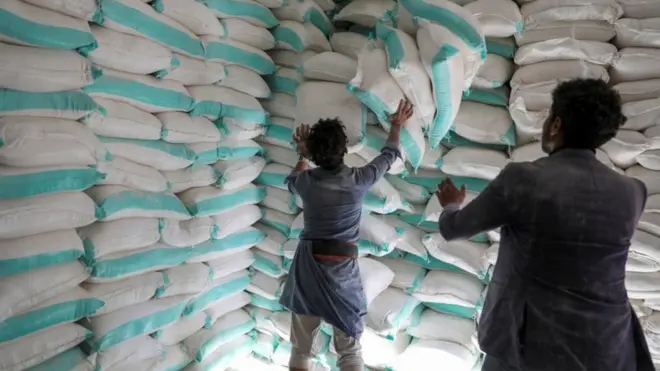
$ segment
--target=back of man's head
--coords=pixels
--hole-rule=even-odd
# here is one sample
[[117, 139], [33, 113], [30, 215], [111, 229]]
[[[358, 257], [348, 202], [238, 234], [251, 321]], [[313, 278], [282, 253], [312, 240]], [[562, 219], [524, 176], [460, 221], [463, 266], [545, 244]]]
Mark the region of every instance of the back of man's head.
[[323, 169], [330, 170], [336, 169], [344, 162], [344, 156], [347, 152], [347, 147], [348, 139], [342, 123], [337, 117], [333, 119], [321, 119], [312, 127], [307, 142], [307, 146], [312, 162]]
[[575, 79], [558, 84], [552, 95], [553, 100], [550, 120], [559, 120], [561, 124], [563, 148], [584, 149], [593, 150], [600, 147], [614, 137], [626, 120], [622, 112], [622, 103], [620, 95], [604, 81], [599, 79]]

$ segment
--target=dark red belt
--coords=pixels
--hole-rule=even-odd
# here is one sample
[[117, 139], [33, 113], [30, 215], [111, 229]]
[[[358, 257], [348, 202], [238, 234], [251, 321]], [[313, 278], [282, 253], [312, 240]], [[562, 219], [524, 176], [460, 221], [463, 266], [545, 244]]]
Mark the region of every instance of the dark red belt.
[[358, 258], [358, 249], [356, 244], [335, 240], [309, 240], [312, 245], [312, 253], [315, 258], [323, 260], [340, 261], [344, 261]]

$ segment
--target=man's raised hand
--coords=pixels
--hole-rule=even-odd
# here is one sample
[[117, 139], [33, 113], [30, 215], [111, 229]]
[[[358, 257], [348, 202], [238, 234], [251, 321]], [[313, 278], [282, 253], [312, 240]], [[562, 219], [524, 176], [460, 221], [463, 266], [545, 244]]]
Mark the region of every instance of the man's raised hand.
[[451, 179], [448, 177], [438, 185], [438, 189], [435, 193], [442, 207], [446, 206], [453, 203], [460, 205], [464, 202], [466, 195], [466, 186], [464, 185], [461, 186], [460, 190], [456, 187]]
[[293, 137], [293, 139], [298, 149], [299, 155], [307, 159], [309, 155], [307, 144], [307, 140], [310, 134], [311, 130], [309, 125], [303, 124], [297, 127]]
[[392, 126], [404, 126], [408, 119], [412, 116], [414, 107], [411, 102], [406, 99], [402, 99], [399, 104], [396, 112], [390, 116], [390, 122]]

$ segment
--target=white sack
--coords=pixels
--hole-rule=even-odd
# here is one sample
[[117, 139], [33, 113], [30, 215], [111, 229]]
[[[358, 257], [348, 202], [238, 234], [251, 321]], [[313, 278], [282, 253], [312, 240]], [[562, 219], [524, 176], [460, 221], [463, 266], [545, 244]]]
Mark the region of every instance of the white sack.
[[509, 37], [522, 30], [523, 26], [523, 22], [522, 15], [518, 6], [513, 0], [477, 0], [465, 5], [465, 8], [474, 14], [478, 20], [482, 31], [485, 37], [498, 37], [500, 38]]
[[138, 164], [165, 171], [182, 169], [187, 167], [193, 163], [195, 159], [195, 154], [187, 145], [169, 143], [162, 141], [149, 141], [102, 137], [102, 141], [105, 146], [112, 155], [126, 159]]
[[623, 103], [622, 112], [627, 119], [627, 120], [622, 129], [630, 130], [641, 131], [654, 127], [660, 126], [660, 98], [650, 99], [634, 102]]
[[155, 116], [149, 113], [139, 109], [127, 103], [103, 98], [95, 98], [96, 103], [105, 109], [106, 115], [91, 115], [80, 121], [89, 127], [96, 135], [110, 137], [132, 139], [157, 140], [161, 138], [162, 126], [161, 121]]
[[228, 190], [240, 188], [252, 182], [259, 174], [265, 166], [265, 160], [261, 157], [249, 157], [251, 158], [220, 161], [213, 166], [219, 175], [219, 179], [217, 183], [218, 187], [222, 189]]
[[[7, 26], [0, 33], [0, 41], [13, 44], [55, 49], [61, 49], [72, 50], [87, 47], [93, 47], [95, 40], [86, 20], [78, 19], [18, 0], [5, 0], [0, 6], [3, 12], [0, 23]], [[31, 31], [27, 32], [23, 27]]]
[[206, 323], [207, 318], [205, 312], [200, 312], [195, 315], [184, 317], [154, 333], [152, 336], [160, 343], [166, 346], [171, 346], [180, 343], [200, 329], [203, 328]]
[[596, 21], [582, 20], [584, 21], [562, 22], [564, 21], [551, 22], [524, 28], [523, 31], [514, 35], [517, 43], [519, 46], [548, 40], [566, 38], [573, 38], [579, 40], [588, 40], [606, 42], [610, 41], [615, 36], [616, 32], [613, 24], [605, 21]]
[[489, 246], [488, 244], [478, 243], [465, 240], [460, 240], [448, 242], [438, 233], [434, 233], [424, 237], [423, 242], [430, 254], [437, 259], [455, 266], [478, 277], [484, 277], [488, 268], [488, 262], [486, 259], [486, 252]]
[[73, 90], [81, 88], [92, 83], [98, 71], [94, 70], [90, 61], [73, 51], [34, 48], [0, 43], [0, 87], [9, 89], [33, 92], [53, 92], [65, 90]]
[[371, 28], [377, 25], [377, 21], [388, 21], [397, 5], [396, 1], [390, 0], [381, 1], [377, 0], [356, 0], [349, 3], [341, 9], [341, 11], [335, 15], [333, 20], [336, 22], [349, 22]]
[[324, 52], [311, 57], [305, 61], [302, 67], [303, 71], [303, 76], [307, 79], [343, 83], [348, 83], [354, 77], [357, 72], [357, 60], [336, 52]]
[[10, 276], [31, 271], [36, 269], [71, 262], [76, 260], [81, 257], [84, 253], [83, 243], [74, 229], [64, 230], [33, 235], [20, 238], [5, 240], [0, 241], [0, 277]]
[[49, 9], [62, 14], [88, 21], [92, 21], [97, 11], [97, 2], [94, 0], [26, 0], [25, 2], [35, 5], [41, 8]]
[[430, 79], [426, 72], [425, 67], [422, 61], [414, 38], [400, 30], [379, 23], [376, 29], [377, 37], [384, 41], [385, 47], [387, 54], [388, 70], [403, 92], [408, 99], [417, 109], [425, 127], [430, 125], [434, 117], [436, 109], [433, 98]]
[[94, 336], [87, 341], [88, 346], [94, 351], [102, 351], [130, 338], [154, 332], [178, 320], [181, 315], [186, 304], [190, 298], [189, 296], [176, 296], [168, 298], [150, 300], [146, 302], [123, 308], [113, 312], [95, 317], [89, 319], [85, 326], [93, 332]]
[[100, 8], [102, 17], [97, 22], [103, 26], [120, 32], [145, 38], [158, 43], [174, 51], [193, 57], [201, 59], [205, 58], [205, 50], [200, 39], [192, 32], [175, 20], [158, 12], [148, 4], [140, 1], [126, 0], [104, 0]]
[[437, 270], [433, 270], [428, 272], [422, 281], [419, 287], [414, 290], [413, 295], [417, 298], [424, 302], [452, 304], [468, 307], [475, 307], [484, 289], [484, 285], [476, 277], [460, 272]]
[[392, 337], [409, 321], [409, 318], [415, 309], [421, 304], [420, 301], [399, 289], [388, 287], [373, 300], [367, 311], [365, 319], [365, 323], [367, 327], [380, 335]]
[[[384, 49], [379, 44], [375, 43], [370, 45], [361, 52], [358, 61], [358, 74], [348, 83], [348, 89], [366, 106], [375, 113], [381, 125], [387, 130], [391, 124], [388, 117], [395, 112], [401, 100], [406, 98], [403, 92], [388, 70], [387, 55]], [[401, 147], [406, 154], [406, 158], [414, 168], [418, 168], [425, 150], [425, 142], [423, 132], [424, 123], [420, 108], [415, 108], [413, 115], [402, 129], [401, 140]]]
[[471, 85], [474, 75], [468, 77], [473, 71], [465, 71], [465, 64], [458, 45], [459, 41], [446, 29], [440, 27], [435, 31], [435, 38], [430, 29], [420, 28], [417, 32], [417, 42], [422, 63], [431, 79], [436, 109], [436, 116], [428, 131], [429, 140], [432, 148], [436, 148], [449, 130], [458, 113], [464, 88], [467, 88], [466, 83]]
[[209, 142], [217, 142], [221, 140], [221, 135], [214, 123], [204, 117], [194, 117], [182, 112], [166, 112], [155, 115], [162, 124], [162, 136], [163, 140], [169, 143], [186, 143]]
[[621, 6], [623, 10], [625, 17], [630, 18], [635, 18], [640, 19], [654, 17], [660, 17], [660, 11], [657, 7], [657, 0], [618, 0], [618, 2]]
[[245, 121], [264, 123], [266, 122], [267, 114], [257, 99], [245, 93], [224, 87], [218, 86], [194, 86], [188, 88], [192, 96], [195, 100], [195, 106], [190, 114], [193, 116], [204, 116], [210, 119], [215, 120], [220, 117], [229, 117]]
[[116, 282], [100, 283], [89, 283], [85, 282], [81, 286], [89, 292], [93, 296], [105, 302], [105, 305], [94, 314], [97, 316], [108, 313], [146, 301], [154, 297], [157, 292], [165, 283], [163, 275], [158, 272], [152, 272], [141, 275], [124, 279]]
[[465, 147], [457, 147], [452, 149], [443, 157], [441, 170], [446, 174], [462, 177], [468, 177], [491, 180], [495, 179], [499, 173], [509, 162], [507, 155], [502, 152], [488, 149]]
[[660, 79], [651, 79], [651, 80], [628, 82], [619, 83], [614, 85], [614, 89], [618, 91], [622, 99], [623, 103], [645, 100], [650, 99], [660, 98]]
[[648, 195], [652, 195], [660, 193], [660, 172], [655, 171], [647, 169], [639, 165], [635, 165], [625, 170], [626, 177], [627, 176], [638, 179], [644, 183], [647, 189]]
[[649, 144], [645, 136], [638, 132], [627, 130], [620, 130], [613, 139], [606, 143], [600, 148], [607, 154], [611, 161], [619, 168], [626, 169], [636, 164], [636, 157], [649, 148]]
[[97, 65], [115, 70], [138, 74], [148, 74], [167, 69], [171, 67], [174, 62], [173, 57], [173, 53], [167, 48], [147, 39], [136, 36], [118, 32], [104, 27], [93, 25], [91, 29], [98, 44], [97, 48], [84, 51], [84, 53], [91, 62]]
[[518, 65], [525, 65], [548, 61], [567, 60], [579, 60], [600, 65], [609, 65], [614, 59], [618, 49], [613, 45], [607, 42], [597, 41], [581, 40], [570, 37], [554, 39], [523, 45], [517, 50], [514, 61]]
[[161, 79], [148, 75], [140, 75], [104, 68], [102, 76], [83, 89], [87, 93], [93, 98], [105, 98], [119, 101], [130, 104], [138, 108], [151, 113], [155, 113], [171, 111], [189, 111], [193, 108], [194, 100], [183, 85], [174, 81]]
[[212, 233], [214, 228], [213, 219], [206, 217], [199, 217], [181, 221], [169, 219], [164, 220], [161, 230], [161, 240], [164, 244], [179, 247], [188, 247], [208, 241], [212, 237]]
[[373, 259], [363, 257], [358, 259], [358, 263], [360, 270], [360, 274], [366, 299], [368, 305], [382, 292], [387, 288], [394, 278], [394, 273], [385, 265]]
[[617, 57], [614, 61], [610, 72], [611, 78], [613, 83], [647, 80], [660, 78], [660, 49], [632, 47], [628, 47], [619, 51]]
[[453, 123], [453, 131], [462, 137], [478, 143], [487, 144], [513, 146], [516, 144], [515, 130], [513, 125], [513, 121], [507, 109], [503, 107], [499, 107], [477, 102], [467, 101], [463, 101], [460, 107], [457, 115]]
[[591, 20], [606, 21], [611, 24], [623, 15], [623, 9], [614, 1], [607, 0], [589, 1], [544, 0], [540, 0], [521, 5], [521, 12], [525, 23], [525, 27], [531, 27], [546, 23], [558, 21], [566, 22], [571, 21]]
[[54, 194], [36, 196], [28, 198], [0, 200], [0, 239], [18, 238], [36, 234], [83, 227], [92, 223], [97, 220], [97, 208], [93, 200], [83, 192], [67, 192]]
[[262, 50], [266, 50], [274, 48], [276, 44], [275, 38], [271, 32], [268, 29], [253, 25], [244, 20], [236, 18], [228, 18], [221, 21], [225, 32], [223, 38], [228, 38], [255, 48]]
[[171, 191], [175, 193], [179, 193], [191, 188], [202, 187], [213, 184], [217, 181], [217, 176], [213, 170], [213, 167], [206, 165], [198, 165], [184, 169], [168, 171], [163, 171], [162, 174], [170, 185], [171, 187]]
[[124, 251], [133, 250], [145, 247], [157, 242], [160, 237], [160, 224], [158, 219], [154, 218], [132, 218], [128, 219], [94, 223], [78, 230], [80, 236], [88, 247], [86, 254], [86, 259], [93, 261], [102, 257]]
[[352, 32], [337, 32], [332, 35], [330, 39], [330, 43], [334, 52], [339, 53], [351, 58], [356, 61], [358, 60], [358, 56], [360, 52], [370, 41], [368, 37], [358, 33]]
[[[270, 113], [270, 116], [276, 116], [292, 120], [296, 118], [297, 101], [295, 97], [285, 93], [275, 92], [268, 99], [260, 100], [265, 110]], [[311, 94], [313, 93], [310, 87], [304, 88], [305, 84], [301, 84], [296, 92], [301, 96], [301, 100], [305, 98], [305, 96], [301, 94], [307, 91]], [[317, 82], [309, 82], [306, 84], [320, 84]], [[358, 117], [356, 113], [353, 113], [354, 117]], [[357, 110], [353, 109], [350, 111], [353, 112]]]
[[0, 280], [0, 292], [3, 298], [0, 308], [0, 319], [4, 321], [6, 319], [25, 312], [38, 305], [46, 301], [59, 296], [68, 291], [75, 288], [89, 276], [89, 271], [80, 263], [76, 261], [68, 263], [37, 269], [20, 274], [2, 278]]
[[[655, 18], [641, 19], [624, 18], [616, 21], [615, 26], [617, 35], [614, 42], [619, 48], [632, 47], [660, 48], [660, 11], [659, 17]], [[648, 2], [654, 2], [652, 0]]]
[[231, 236], [231, 234], [239, 232], [247, 228], [257, 222], [261, 218], [262, 214], [261, 210], [255, 205], [244, 205], [217, 215], [212, 215], [211, 218], [213, 222], [214, 231], [212, 235], [213, 239], [220, 239]]
[[256, 26], [266, 28], [272, 28], [278, 24], [278, 20], [268, 8], [258, 2], [250, 0], [236, 0], [228, 1], [204, 0], [203, 2], [215, 16], [221, 19], [225, 19], [236, 18], [244, 20]]
[[[366, 123], [366, 108], [361, 105], [359, 100], [354, 97], [346, 88], [344, 84], [325, 82], [304, 82], [297, 90], [297, 101], [295, 105], [295, 127], [305, 124], [312, 125], [322, 119], [338, 117], [345, 126], [348, 139], [348, 152], [353, 153], [359, 151], [363, 144], [364, 134]], [[270, 111], [273, 115], [286, 117], [286, 115], [279, 115], [279, 110], [276, 112]]]
[[74, 165], [94, 165], [98, 162], [109, 158], [107, 149], [89, 129], [77, 122], [71, 120], [31, 117], [5, 117], [0, 119], [0, 139], [2, 143], [0, 150], [0, 163], [11, 166], [20, 167], [32, 167]]
[[198, 36], [204, 35], [223, 36], [223, 28], [219, 21], [209, 9], [202, 3], [194, 1], [168, 0], [157, 0], [152, 3], [156, 11], [174, 20]]
[[[17, 341], [3, 343], [0, 347], [0, 366], [3, 370], [12, 371], [20, 371], [28, 369], [72, 348], [79, 344], [91, 335], [90, 331], [79, 325], [75, 324], [65, 324], [65, 325], [53, 327], [25, 337]], [[84, 369], [80, 370], [73, 371], [89, 371]]]
[[272, 30], [273, 35], [278, 49], [294, 51], [300, 53], [306, 50], [318, 52], [327, 52], [331, 51], [331, 46], [322, 31], [310, 23], [302, 23], [295, 21], [283, 20], [278, 27]]
[[96, 353], [96, 371], [106, 371], [119, 370], [127, 368], [134, 364], [142, 361], [160, 358], [165, 355], [165, 348], [150, 336], [146, 335], [142, 335], [125, 341], [106, 350]]
[[158, 193], [133, 190], [127, 187], [115, 185], [104, 185], [90, 188], [86, 192], [98, 205], [100, 221], [111, 221], [126, 218], [144, 217], [147, 218], [169, 218], [179, 220], [188, 220], [191, 216], [183, 204], [173, 193], [167, 192]]
[[226, 78], [227, 70], [223, 64], [209, 61], [196, 59], [179, 54], [173, 55], [178, 61], [178, 65], [172, 67], [166, 71], [160, 71], [157, 76], [167, 80], [172, 80], [180, 83], [185, 86], [196, 85], [206, 85], [216, 83]]
[[472, 83], [472, 87], [486, 89], [498, 88], [506, 84], [512, 77], [515, 69], [515, 66], [512, 61], [496, 54], [488, 53], [485, 63], [480, 67]]

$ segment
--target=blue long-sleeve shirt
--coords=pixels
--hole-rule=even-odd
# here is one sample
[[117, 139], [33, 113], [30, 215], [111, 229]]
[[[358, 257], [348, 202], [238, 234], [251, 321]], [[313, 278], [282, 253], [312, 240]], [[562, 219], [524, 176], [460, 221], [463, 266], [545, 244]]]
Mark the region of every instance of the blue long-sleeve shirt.
[[287, 177], [285, 181], [290, 191], [302, 198], [304, 206], [304, 229], [301, 235], [302, 240], [334, 240], [351, 243], [357, 242], [359, 238], [359, 230], [363, 201], [368, 191], [375, 183], [381, 179], [395, 161], [401, 154], [398, 144], [394, 143], [386, 143], [379, 156], [363, 167], [350, 167], [343, 165], [331, 172], [320, 167], [300, 172], [295, 170]]
[[352, 337], [359, 338], [363, 331], [367, 305], [357, 262], [354, 258], [342, 261], [328, 261], [315, 259], [312, 252], [314, 240], [332, 240], [351, 243], [358, 241], [363, 201], [370, 187], [383, 176], [401, 153], [396, 144], [387, 143], [379, 156], [363, 167], [354, 168], [343, 165], [334, 171], [329, 171], [319, 168], [299, 172], [294, 170], [286, 179], [289, 190], [302, 198], [304, 205], [304, 229], [279, 302], [293, 313], [318, 317]]

